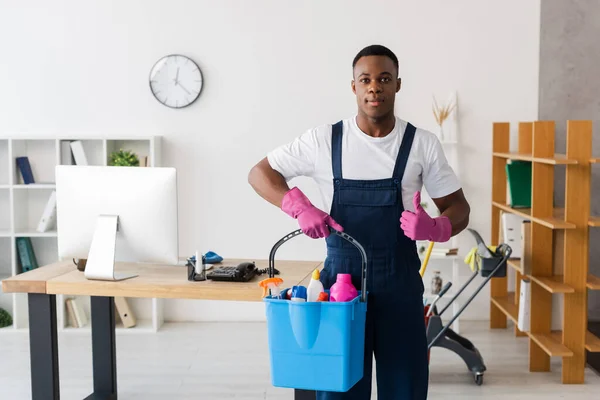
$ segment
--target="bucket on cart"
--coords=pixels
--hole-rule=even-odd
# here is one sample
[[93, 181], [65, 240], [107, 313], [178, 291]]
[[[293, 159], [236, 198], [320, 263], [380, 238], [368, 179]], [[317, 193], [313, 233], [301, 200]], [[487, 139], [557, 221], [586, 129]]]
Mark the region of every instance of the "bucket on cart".
[[[367, 256], [362, 246], [349, 235], [330, 228], [331, 232], [349, 241], [360, 251], [362, 258], [361, 287], [356, 298], [347, 302], [294, 302], [269, 295], [265, 299], [272, 386], [319, 391], [346, 392], [363, 377], [365, 330], [367, 303], [366, 283], [367, 275]], [[276, 250], [284, 243], [303, 232], [298, 229], [281, 239], [272, 248], [269, 259], [269, 276], [274, 277], [274, 258]]]

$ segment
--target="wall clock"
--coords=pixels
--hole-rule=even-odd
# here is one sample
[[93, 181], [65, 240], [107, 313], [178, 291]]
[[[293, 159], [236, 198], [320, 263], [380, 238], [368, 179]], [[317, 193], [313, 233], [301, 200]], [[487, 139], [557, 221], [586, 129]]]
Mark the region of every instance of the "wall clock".
[[200, 69], [196, 63], [188, 57], [177, 54], [173, 54], [165, 56], [158, 60], [152, 68], [150, 73], [149, 82], [151, 91], [155, 98], [162, 104], [168, 107], [177, 109], [186, 107], [193, 103], [199, 96], [203, 85], [203, 78]]

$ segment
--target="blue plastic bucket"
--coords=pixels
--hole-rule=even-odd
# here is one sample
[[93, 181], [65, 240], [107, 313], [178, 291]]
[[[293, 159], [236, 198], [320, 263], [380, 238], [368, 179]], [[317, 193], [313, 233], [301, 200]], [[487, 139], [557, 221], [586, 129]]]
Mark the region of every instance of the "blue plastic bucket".
[[[343, 392], [347, 391], [363, 377], [365, 326], [367, 306], [365, 289], [366, 285], [366, 255], [363, 248], [349, 235], [332, 230], [335, 233], [354, 243], [363, 255], [362, 287], [357, 297], [350, 302], [294, 302], [269, 296], [265, 298], [272, 385], [278, 387], [312, 390]], [[274, 267], [273, 257], [276, 249], [284, 242], [297, 235], [300, 231], [296, 231], [279, 241], [271, 252], [270, 262], [271, 272]]]

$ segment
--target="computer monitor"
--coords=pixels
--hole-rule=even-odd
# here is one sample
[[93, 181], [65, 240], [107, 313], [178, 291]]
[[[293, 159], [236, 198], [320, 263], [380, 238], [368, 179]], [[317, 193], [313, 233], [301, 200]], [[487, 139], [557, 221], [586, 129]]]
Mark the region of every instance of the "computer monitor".
[[115, 261], [177, 265], [178, 261], [178, 226], [176, 170], [172, 168], [144, 167], [88, 166], [61, 165], [56, 167], [56, 184], [58, 251], [60, 259], [87, 259], [84, 274], [89, 279], [115, 281], [131, 278], [137, 275], [114, 272]]

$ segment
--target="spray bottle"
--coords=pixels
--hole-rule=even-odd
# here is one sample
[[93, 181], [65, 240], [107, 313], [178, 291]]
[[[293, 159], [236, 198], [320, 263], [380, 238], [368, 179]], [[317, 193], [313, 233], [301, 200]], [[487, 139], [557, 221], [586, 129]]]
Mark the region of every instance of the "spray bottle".
[[279, 287], [283, 282], [282, 278], [274, 277], [272, 278], [268, 278], [263, 280], [259, 282], [259, 286], [263, 288], [262, 298], [267, 296], [268, 291], [269, 289], [273, 298], [280, 298], [280, 291]]

